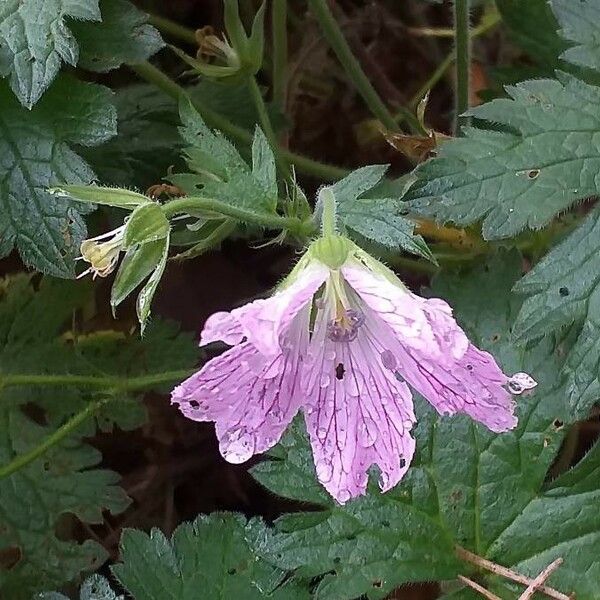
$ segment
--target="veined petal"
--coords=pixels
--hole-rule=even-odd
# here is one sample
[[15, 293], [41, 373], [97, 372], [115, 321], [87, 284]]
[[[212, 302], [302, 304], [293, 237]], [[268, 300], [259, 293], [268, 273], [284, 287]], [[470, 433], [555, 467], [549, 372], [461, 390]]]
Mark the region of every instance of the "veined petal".
[[208, 319], [201, 336], [201, 345], [217, 340], [221, 340], [227, 343], [239, 343], [244, 337], [260, 352], [266, 356], [274, 356], [282, 352], [282, 337], [296, 316], [311, 300], [313, 296], [326, 279], [329, 271], [320, 263], [312, 263], [300, 271], [293, 282], [267, 299], [260, 299], [226, 313], [217, 313]]
[[430, 300], [419, 297], [402, 287], [395, 284], [383, 275], [356, 264], [350, 263], [341, 268], [344, 278], [362, 300], [389, 328], [398, 342], [416, 349], [426, 351], [442, 360], [449, 356], [460, 357], [467, 349], [468, 339], [452, 318], [450, 308], [443, 300], [435, 299]]
[[245, 462], [253, 455], [267, 450], [277, 443], [296, 413], [303, 398], [299, 388], [301, 366], [308, 342], [308, 326], [309, 306], [290, 329], [286, 350], [274, 356], [266, 357], [258, 351], [254, 345], [246, 341], [206, 363], [203, 368], [176, 388], [172, 394], [172, 404], [178, 404], [184, 416], [197, 421], [214, 421], [221, 452], [225, 459], [233, 463]]
[[415, 443], [410, 433], [414, 420], [411, 392], [405, 383], [399, 381], [384, 365], [381, 346], [363, 325], [359, 328], [356, 338], [351, 341], [335, 342], [328, 338], [327, 331], [330, 315], [326, 308], [319, 311], [309, 350], [309, 358], [305, 367], [302, 386], [308, 399], [304, 412], [314, 457], [318, 479], [335, 499], [342, 504], [366, 491], [369, 466], [377, 464], [381, 472], [379, 486], [385, 492], [398, 483], [408, 469], [414, 452]]

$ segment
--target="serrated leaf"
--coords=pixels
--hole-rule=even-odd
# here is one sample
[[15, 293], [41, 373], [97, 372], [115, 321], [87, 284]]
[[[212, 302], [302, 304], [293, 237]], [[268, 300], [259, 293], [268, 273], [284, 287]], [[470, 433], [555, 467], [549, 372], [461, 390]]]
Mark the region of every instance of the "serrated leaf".
[[600, 395], [600, 213], [596, 208], [580, 227], [555, 248], [516, 285], [515, 291], [529, 296], [524, 302], [515, 325], [514, 333], [517, 340], [529, 340], [571, 325], [583, 325], [579, 336], [566, 361], [564, 371], [566, 377], [565, 394], [576, 413], [583, 417]]
[[580, 0], [576, 2], [569, 0], [549, 0], [549, 4], [560, 26], [560, 36], [576, 44], [572, 47], [567, 49], [561, 54], [561, 58], [571, 63], [600, 71], [600, 3], [596, 0]]
[[[417, 455], [404, 480], [394, 490], [382, 495], [372, 484], [367, 495], [342, 507], [332, 504], [316, 486], [313, 462], [305, 438], [295, 429], [275, 450], [271, 462], [254, 467], [258, 479], [272, 491], [322, 506], [322, 511], [286, 516], [275, 522], [275, 530], [262, 535], [256, 542], [257, 553], [281, 568], [294, 568], [304, 576], [324, 575], [316, 591], [317, 598], [342, 599], [367, 594], [369, 598], [382, 598], [397, 585], [414, 580], [443, 580], [471, 574], [472, 566], [455, 561], [453, 549], [456, 544], [510, 567], [515, 563], [498, 550], [499, 538], [506, 548], [514, 534], [520, 568], [534, 577], [537, 573], [526, 558], [535, 559], [535, 552], [520, 536], [525, 534], [519, 523], [526, 515], [537, 513], [539, 499], [547, 493], [544, 481], [563, 440], [565, 425], [570, 420], [557, 379], [563, 348], [554, 348], [554, 340], [547, 338], [523, 351], [512, 343], [508, 332], [520, 301], [509, 292], [520, 271], [521, 258], [515, 253], [496, 257], [486, 265], [463, 275], [442, 275], [433, 284], [433, 294], [448, 299], [455, 308], [457, 317], [475, 344], [492, 352], [508, 373], [523, 370], [532, 374], [540, 383], [534, 394], [519, 398], [517, 408], [520, 423], [515, 430], [497, 435], [466, 417], [442, 418], [423, 402], [418, 402]], [[554, 582], [566, 592], [586, 590], [585, 584], [577, 584], [569, 574], [578, 571], [578, 553], [589, 547], [587, 537], [572, 529], [570, 535], [572, 549], [565, 551], [564, 575], [557, 574]], [[553, 548], [556, 522], [551, 519], [536, 550]], [[600, 526], [600, 515], [592, 526]]]
[[[80, 587], [79, 600], [125, 600], [124, 596], [116, 594], [112, 589], [107, 579], [100, 575], [95, 574], [87, 578]], [[34, 600], [69, 600], [68, 596], [55, 592], [44, 592], [37, 595]]]
[[80, 48], [79, 66], [93, 71], [106, 72], [119, 66], [124, 63], [134, 64], [147, 60], [165, 45], [158, 31], [147, 23], [148, 17], [127, 0], [100, 0], [101, 23], [77, 22], [71, 26]]
[[544, 226], [556, 215], [580, 200], [596, 193], [598, 189], [596, 174], [600, 166], [600, 147], [598, 140], [600, 121], [595, 109], [600, 101], [600, 88], [589, 85], [569, 75], [559, 74], [559, 80], [534, 80], [507, 87], [511, 99], [499, 99], [470, 110], [469, 114], [484, 121], [497, 123], [505, 127], [503, 131], [470, 128], [464, 129], [465, 137], [446, 142], [440, 148], [439, 155], [416, 169], [417, 180], [406, 196], [412, 207], [422, 214], [443, 222], [450, 221], [462, 227], [483, 220], [482, 229], [485, 239], [497, 239], [514, 236], [525, 228], [536, 229]]
[[67, 24], [66, 18], [97, 21], [101, 19], [97, 0], [4, 0], [0, 8], [0, 75], [10, 78], [10, 87], [25, 107], [30, 108], [38, 101], [57, 75], [63, 61], [74, 67], [77, 63], [79, 52], [77, 43]]
[[[214, 513], [207, 516], [200, 516], [192, 523], [185, 523], [177, 528], [169, 541], [159, 529], [153, 529], [149, 534], [136, 530], [125, 530], [121, 540], [121, 563], [112, 567], [113, 572], [136, 600], [196, 600], [201, 589], [202, 596], [213, 600], [228, 600], [234, 598], [239, 600], [268, 598], [292, 600], [309, 598], [308, 591], [299, 586], [284, 583], [285, 572], [274, 568], [252, 555], [245, 539], [248, 524], [243, 516], [229, 513]], [[258, 522], [253, 522], [253, 528], [265, 528]]]
[[372, 165], [357, 169], [341, 180], [326, 189], [333, 191], [336, 201], [337, 218], [339, 222], [360, 235], [370, 240], [389, 248], [401, 248], [409, 252], [433, 260], [433, 256], [422, 237], [414, 234], [414, 223], [402, 216], [403, 205], [400, 201], [389, 198], [364, 198], [366, 193], [380, 183], [387, 169], [387, 165]]
[[95, 146], [115, 134], [116, 120], [114, 108], [110, 102], [111, 94], [109, 90], [100, 86], [82, 83], [64, 75], [57, 80], [41, 101], [30, 112], [20, 106], [4, 82], [0, 82], [0, 201], [0, 256], [6, 255], [16, 246], [26, 264], [44, 272], [63, 277], [74, 276], [74, 261], [86, 232], [81, 214], [89, 211], [89, 207], [63, 200], [49, 193], [46, 188], [62, 183], [71, 184], [88, 184], [94, 177], [92, 170], [71, 148], [69, 144]]
[[201, 195], [257, 212], [273, 214], [277, 205], [277, 195], [273, 185], [269, 164], [270, 148], [265, 148], [260, 133], [256, 134], [254, 143], [256, 159], [262, 161], [251, 169], [241, 156], [236, 148], [220, 132], [209, 129], [188, 99], [181, 101], [180, 110], [182, 125], [180, 132], [185, 142], [189, 144], [185, 150], [186, 160], [193, 173], [170, 176], [170, 180], [184, 189], [188, 195]]
[[[90, 302], [90, 287], [79, 283], [44, 279], [36, 292], [30, 277], [18, 276], [0, 281], [0, 379], [4, 384], [0, 405], [0, 464], [4, 465], [26, 452], [35, 448], [73, 415], [88, 406], [91, 400], [109, 392], [113, 398], [96, 416], [98, 426], [109, 432], [116, 424], [124, 430], [139, 427], [145, 420], [144, 408], [134, 394], [116, 390], [115, 385], [136, 376], [143, 376], [191, 366], [196, 361], [197, 351], [191, 337], [181, 336], [173, 326], [157, 321], [149, 328], [145, 339], [112, 331], [93, 332], [83, 335], [62, 332], [72, 323], [73, 312]], [[104, 508], [118, 514], [128, 505], [128, 499], [117, 485], [118, 477], [114, 472], [96, 468], [101, 458], [98, 451], [82, 441], [96, 432], [95, 420], [91, 418], [70, 434], [63, 442], [0, 482], [0, 551], [19, 560], [9, 569], [0, 570], [0, 596], [13, 600], [30, 599], [33, 592], [55, 588], [100, 565], [106, 558], [105, 550], [94, 541], [75, 542], [59, 526], [69, 513], [87, 523], [101, 523]], [[78, 384], [47, 387], [27, 383], [27, 377], [52, 376], [105, 378], [105, 386]], [[21, 385], [10, 385], [10, 378], [19, 377]], [[171, 383], [155, 386], [162, 391]]]

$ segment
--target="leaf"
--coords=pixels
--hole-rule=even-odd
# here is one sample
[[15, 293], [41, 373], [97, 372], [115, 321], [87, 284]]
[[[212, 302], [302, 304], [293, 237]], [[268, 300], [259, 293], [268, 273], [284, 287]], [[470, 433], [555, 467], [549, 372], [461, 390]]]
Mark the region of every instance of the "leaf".
[[363, 196], [380, 182], [387, 169], [387, 165], [373, 165], [357, 169], [341, 180], [326, 188], [333, 192], [336, 199], [337, 217], [342, 224], [365, 238], [387, 247], [396, 249], [401, 248], [407, 251], [435, 261], [429, 249], [421, 236], [413, 234], [415, 224], [402, 216], [404, 209], [403, 203], [397, 200], [389, 198], [364, 198]]
[[115, 134], [116, 121], [114, 109], [110, 102], [111, 92], [104, 87], [83, 83], [65, 76], [58, 79], [42, 100], [30, 111], [21, 107], [4, 83], [0, 82], [0, 190], [0, 256], [6, 255], [16, 246], [26, 264], [39, 270], [62, 277], [74, 276], [74, 260], [86, 231], [81, 215], [89, 211], [89, 207], [66, 201], [47, 192], [46, 188], [60, 183], [73, 184], [88, 184], [94, 177], [92, 170], [71, 148], [69, 144], [96, 146]]
[[161, 36], [155, 28], [147, 24], [148, 17], [127, 0], [100, 0], [101, 23], [80, 22], [72, 24], [72, 29], [80, 48], [79, 66], [94, 71], [105, 72], [118, 67], [123, 63], [134, 64], [147, 60], [164, 46]]
[[273, 214], [277, 205], [277, 194], [273, 179], [272, 167], [274, 157], [262, 133], [257, 131], [253, 145], [253, 165], [251, 169], [241, 156], [236, 148], [220, 132], [209, 129], [188, 100], [182, 100], [180, 107], [182, 126], [180, 130], [183, 139], [188, 145], [185, 150], [186, 161], [193, 173], [174, 175], [168, 178], [191, 195], [200, 195], [215, 199], [260, 213]]
[[[538, 511], [540, 499], [553, 493], [544, 481], [564, 437], [564, 423], [573, 422], [565, 407], [557, 376], [564, 347], [555, 347], [553, 338], [544, 339], [525, 350], [512, 344], [508, 331], [520, 302], [509, 292], [519, 274], [521, 260], [517, 252], [493, 258], [488, 264], [461, 275], [443, 275], [434, 282], [432, 294], [448, 299], [456, 309], [456, 315], [475, 344], [493, 353], [508, 373], [525, 370], [540, 382], [536, 392], [518, 399], [519, 426], [514, 430], [498, 436], [466, 417], [441, 417], [423, 401], [417, 401], [418, 424], [416, 428], [417, 456], [402, 483], [384, 495], [372, 484], [366, 497], [351, 502], [342, 507], [333, 504], [317, 486], [311, 454], [304, 435], [295, 427], [275, 450], [270, 461], [254, 466], [253, 475], [273, 492], [321, 506], [321, 511], [284, 516], [275, 522], [274, 530], [258, 535], [254, 542], [257, 554], [281, 568], [296, 569], [300, 576], [322, 576], [315, 593], [317, 598], [342, 599], [367, 594], [369, 598], [381, 598], [402, 583], [418, 580], [446, 580], [473, 573], [470, 564], [457, 562], [453, 549], [456, 544], [510, 567], [518, 563], [524, 572], [537, 576], [536, 552], [551, 553], [560, 525], [553, 519], [545, 528], [543, 537], [530, 530], [539, 542], [535, 549], [521, 538], [526, 530], [518, 524], [535, 513], [542, 522], [546, 513]], [[566, 561], [553, 581], [566, 592], [584, 592], [587, 583], [574, 581], [572, 574], [580, 569], [581, 552], [590, 547], [588, 537], [580, 530], [566, 527], [559, 534], [570, 539], [570, 546], [559, 548]], [[600, 543], [584, 562], [594, 577], [600, 565], [590, 564], [600, 547]], [[499, 547], [499, 539], [503, 548], [514, 547], [519, 556], [510, 559]], [[597, 512], [589, 526], [600, 530], [600, 516]]]
[[556, 17], [546, 0], [496, 0], [496, 5], [502, 17], [503, 22], [508, 28], [515, 42], [540, 64], [547, 74], [552, 74], [552, 67], [558, 67], [558, 56], [568, 47], [568, 43], [557, 34], [558, 24]]
[[[125, 597], [121, 595], [117, 596], [111, 587], [107, 579], [100, 575], [95, 574], [86, 579], [82, 585], [78, 596], [79, 600], [125, 600]], [[36, 596], [34, 600], [69, 600], [68, 597], [56, 592], [44, 592]]]
[[[184, 523], [177, 528], [170, 541], [159, 529], [154, 529], [149, 534], [136, 530], [124, 530], [121, 542], [121, 563], [112, 567], [113, 572], [136, 600], [196, 600], [201, 589], [202, 597], [218, 600], [238, 599], [243, 600], [269, 598], [285, 600], [309, 599], [308, 591], [299, 586], [284, 583], [285, 572], [276, 569], [252, 555], [245, 539], [247, 524], [244, 516], [227, 513], [214, 513], [207, 516], [201, 515], [192, 523]], [[265, 527], [256, 521], [253, 527]]]
[[562, 37], [576, 44], [567, 49], [561, 54], [561, 58], [571, 63], [600, 71], [600, 3], [596, 0], [580, 0], [576, 2], [569, 0], [549, 0], [549, 4], [561, 28], [559, 32]]
[[466, 226], [482, 220], [483, 237], [490, 240], [514, 236], [524, 228], [537, 229], [547, 224], [554, 216], [570, 207], [577, 201], [597, 193], [596, 173], [600, 165], [600, 147], [597, 142], [600, 123], [595, 108], [600, 101], [600, 88], [586, 84], [570, 75], [558, 74], [558, 80], [534, 80], [506, 87], [510, 99], [498, 99], [468, 111], [473, 117], [504, 127], [502, 131], [471, 128], [464, 129], [465, 136], [441, 145], [439, 155], [416, 169], [416, 181], [405, 197], [414, 210], [439, 221], [451, 221], [459, 226]]
[[567, 359], [564, 370], [566, 376], [565, 393], [577, 414], [585, 415], [600, 395], [600, 258], [600, 213], [596, 208], [580, 227], [556, 247], [515, 286], [515, 291], [527, 295], [515, 325], [515, 338], [520, 341], [533, 339], [575, 324], [583, 326], [577, 340]]
[[[113, 398], [96, 416], [97, 425], [109, 432], [116, 424], [124, 430], [139, 427], [145, 420], [145, 409], [134, 393], [114, 390], [116, 383], [171, 370], [190, 367], [197, 360], [197, 351], [191, 337], [183, 336], [171, 325], [156, 321], [149, 328], [145, 339], [116, 332], [98, 331], [83, 335], [64, 331], [73, 319], [73, 313], [89, 303], [91, 288], [80, 283], [44, 279], [36, 292], [29, 277], [22, 275], [0, 281], [0, 378], [4, 384], [0, 400], [0, 465], [4, 466], [16, 457], [36, 447], [75, 414], [103, 395], [111, 394]], [[118, 476], [113, 472], [96, 468], [101, 458], [100, 453], [82, 440], [96, 432], [95, 419], [90, 419], [43, 455], [0, 482], [0, 553], [14, 558], [14, 563], [0, 571], [0, 596], [14, 600], [29, 599], [34, 592], [56, 588], [79, 577], [79, 573], [99, 567], [106, 557], [104, 549], [91, 539], [81, 543], [72, 540], [68, 514], [88, 523], [101, 523], [103, 509], [118, 515], [130, 502], [117, 484]], [[104, 385], [75, 384], [58, 386], [27, 385], [28, 377], [61, 377], [105, 378]], [[162, 391], [173, 384], [168, 380], [162, 385], [158, 382], [147, 386]], [[13, 377], [20, 377], [21, 385], [10, 385]]]
[[82, 20], [100, 21], [100, 13], [97, 0], [4, 0], [0, 8], [0, 75], [10, 77], [10, 86], [23, 106], [30, 108], [38, 101], [57, 75], [63, 61], [72, 66], [77, 64], [79, 52], [77, 43], [65, 20], [69, 17]]

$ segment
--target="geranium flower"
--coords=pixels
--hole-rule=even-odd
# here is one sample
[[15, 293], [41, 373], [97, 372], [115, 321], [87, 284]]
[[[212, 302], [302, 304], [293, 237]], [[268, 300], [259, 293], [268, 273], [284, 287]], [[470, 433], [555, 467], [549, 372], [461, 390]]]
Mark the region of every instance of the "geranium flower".
[[517, 424], [512, 396], [535, 386], [536, 382], [523, 372], [507, 378], [490, 354], [474, 347], [453, 318], [451, 308], [444, 300], [422, 298], [410, 292], [390, 270], [342, 236], [330, 235], [315, 241], [274, 295], [228, 312], [218, 312], [208, 319], [201, 336], [201, 346], [219, 340], [233, 347], [205, 364], [201, 370], [173, 390], [172, 400], [188, 418], [199, 421], [214, 421], [222, 455], [230, 462], [241, 463], [275, 445], [299, 410], [303, 411], [311, 443], [318, 479], [340, 504], [365, 492], [370, 466], [377, 465], [380, 471], [379, 486], [385, 492], [397, 484], [409, 468], [416, 444], [410, 432], [415, 422], [410, 384], [443, 415], [466, 413], [495, 432], [507, 431]]

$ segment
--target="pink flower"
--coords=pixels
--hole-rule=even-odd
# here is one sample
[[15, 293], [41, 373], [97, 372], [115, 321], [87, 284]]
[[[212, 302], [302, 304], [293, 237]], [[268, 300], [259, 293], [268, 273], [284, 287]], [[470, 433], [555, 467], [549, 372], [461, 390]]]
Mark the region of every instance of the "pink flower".
[[215, 422], [222, 455], [230, 462], [240, 463], [276, 444], [297, 412], [303, 410], [313, 451], [318, 479], [340, 504], [366, 492], [369, 468], [376, 464], [380, 470], [379, 487], [385, 492], [397, 484], [409, 468], [416, 444], [410, 432], [415, 422], [410, 386], [424, 396], [442, 416], [465, 413], [497, 433], [516, 427], [512, 395], [534, 387], [537, 383], [523, 372], [507, 378], [490, 354], [473, 346], [452, 316], [451, 307], [441, 299], [424, 299], [410, 292], [393, 273], [346, 238], [330, 235], [315, 242], [272, 298], [258, 300], [230, 312], [218, 312], [209, 318], [201, 335], [201, 345], [219, 340], [233, 347], [207, 364], [173, 391], [172, 400], [189, 419]]

